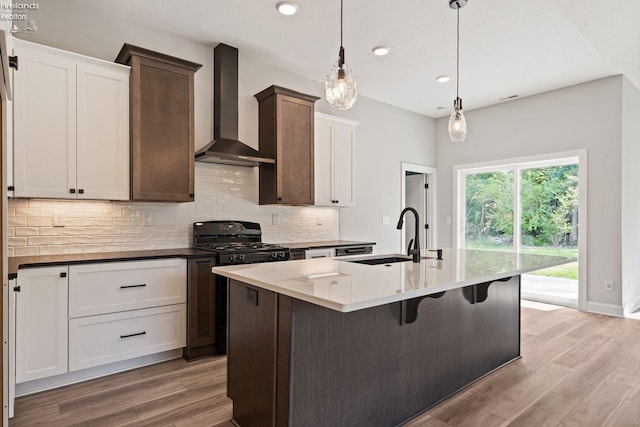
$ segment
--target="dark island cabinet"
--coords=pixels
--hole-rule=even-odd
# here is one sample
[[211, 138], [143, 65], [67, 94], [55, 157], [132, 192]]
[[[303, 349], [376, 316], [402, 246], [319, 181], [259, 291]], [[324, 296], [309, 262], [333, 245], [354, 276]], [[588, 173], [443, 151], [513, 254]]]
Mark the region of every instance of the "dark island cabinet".
[[145, 201], [189, 202], [194, 200], [194, 74], [202, 65], [125, 43], [115, 61], [131, 66], [130, 88], [131, 166], [131, 200]]
[[314, 205], [314, 103], [320, 98], [273, 85], [255, 95], [259, 103], [259, 140], [260, 152], [266, 156], [275, 159], [275, 164], [265, 164], [260, 166], [259, 175], [259, 204]]
[[188, 261], [187, 268], [187, 345], [183, 351], [183, 357], [187, 360], [192, 360], [216, 354], [216, 323], [215, 314], [216, 292], [215, 277], [210, 270], [215, 264], [215, 258], [193, 258]]

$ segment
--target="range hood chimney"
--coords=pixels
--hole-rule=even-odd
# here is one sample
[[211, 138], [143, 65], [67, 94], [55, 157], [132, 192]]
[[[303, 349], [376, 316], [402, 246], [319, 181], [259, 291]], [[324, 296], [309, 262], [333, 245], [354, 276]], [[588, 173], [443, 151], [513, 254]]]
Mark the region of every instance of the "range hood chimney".
[[267, 158], [258, 151], [246, 145], [238, 140], [238, 49], [221, 43], [214, 50], [214, 140], [195, 153], [195, 161], [253, 167], [265, 163], [275, 163], [274, 159]]

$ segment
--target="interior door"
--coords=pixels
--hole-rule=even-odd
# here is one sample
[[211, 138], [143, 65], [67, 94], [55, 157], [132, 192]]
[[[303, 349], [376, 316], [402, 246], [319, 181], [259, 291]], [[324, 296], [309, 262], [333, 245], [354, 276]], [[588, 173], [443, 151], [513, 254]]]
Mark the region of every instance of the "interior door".
[[[419, 214], [420, 224], [419, 236], [421, 249], [427, 249], [427, 234], [426, 223], [427, 219], [426, 192], [426, 174], [420, 173], [407, 175], [405, 176], [406, 184], [406, 206], [415, 208]], [[404, 222], [405, 232], [405, 240], [407, 247], [412, 239], [414, 239], [415, 233], [415, 222], [413, 218], [406, 217]]]

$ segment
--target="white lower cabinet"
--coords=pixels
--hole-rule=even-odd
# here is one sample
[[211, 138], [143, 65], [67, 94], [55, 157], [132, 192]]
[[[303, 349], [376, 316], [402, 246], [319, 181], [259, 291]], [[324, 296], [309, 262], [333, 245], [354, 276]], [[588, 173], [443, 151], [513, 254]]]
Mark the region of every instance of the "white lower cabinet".
[[335, 256], [335, 249], [333, 248], [319, 248], [315, 249], [309, 249], [305, 250], [305, 258], [309, 259], [318, 258], [331, 258]]
[[17, 280], [15, 311], [15, 321], [16, 364], [15, 371], [16, 383], [26, 382], [60, 374], [66, 373], [68, 365], [67, 348], [67, 320], [68, 266], [24, 269], [20, 273]]
[[130, 261], [107, 263], [74, 265], [69, 267], [69, 318], [73, 318], [117, 312], [136, 309], [182, 303], [186, 303], [186, 261], [181, 259], [160, 259], [158, 260]]
[[95, 263], [66, 266], [20, 269], [16, 280], [14, 305], [10, 316], [15, 319], [15, 335], [9, 334], [15, 344], [15, 375], [16, 393], [30, 393], [103, 375], [123, 369], [123, 363], [128, 369], [148, 363], [152, 359], [162, 357], [164, 352], [176, 352], [186, 345], [186, 260], [174, 258], [150, 260]]
[[74, 371], [182, 347], [186, 346], [186, 303], [167, 306], [73, 319], [69, 320], [69, 371]]

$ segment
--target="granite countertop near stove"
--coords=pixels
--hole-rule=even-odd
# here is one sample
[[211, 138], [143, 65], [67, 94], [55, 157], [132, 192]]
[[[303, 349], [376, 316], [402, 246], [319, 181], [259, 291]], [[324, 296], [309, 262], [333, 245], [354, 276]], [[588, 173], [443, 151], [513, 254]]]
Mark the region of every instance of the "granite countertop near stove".
[[178, 248], [172, 249], [133, 251], [87, 253], [56, 255], [25, 256], [11, 257], [8, 260], [8, 270], [9, 278], [15, 278], [19, 269], [60, 265], [66, 265], [101, 262], [112, 262], [138, 260], [168, 258], [188, 258], [211, 257], [215, 255], [212, 252], [190, 248]]

